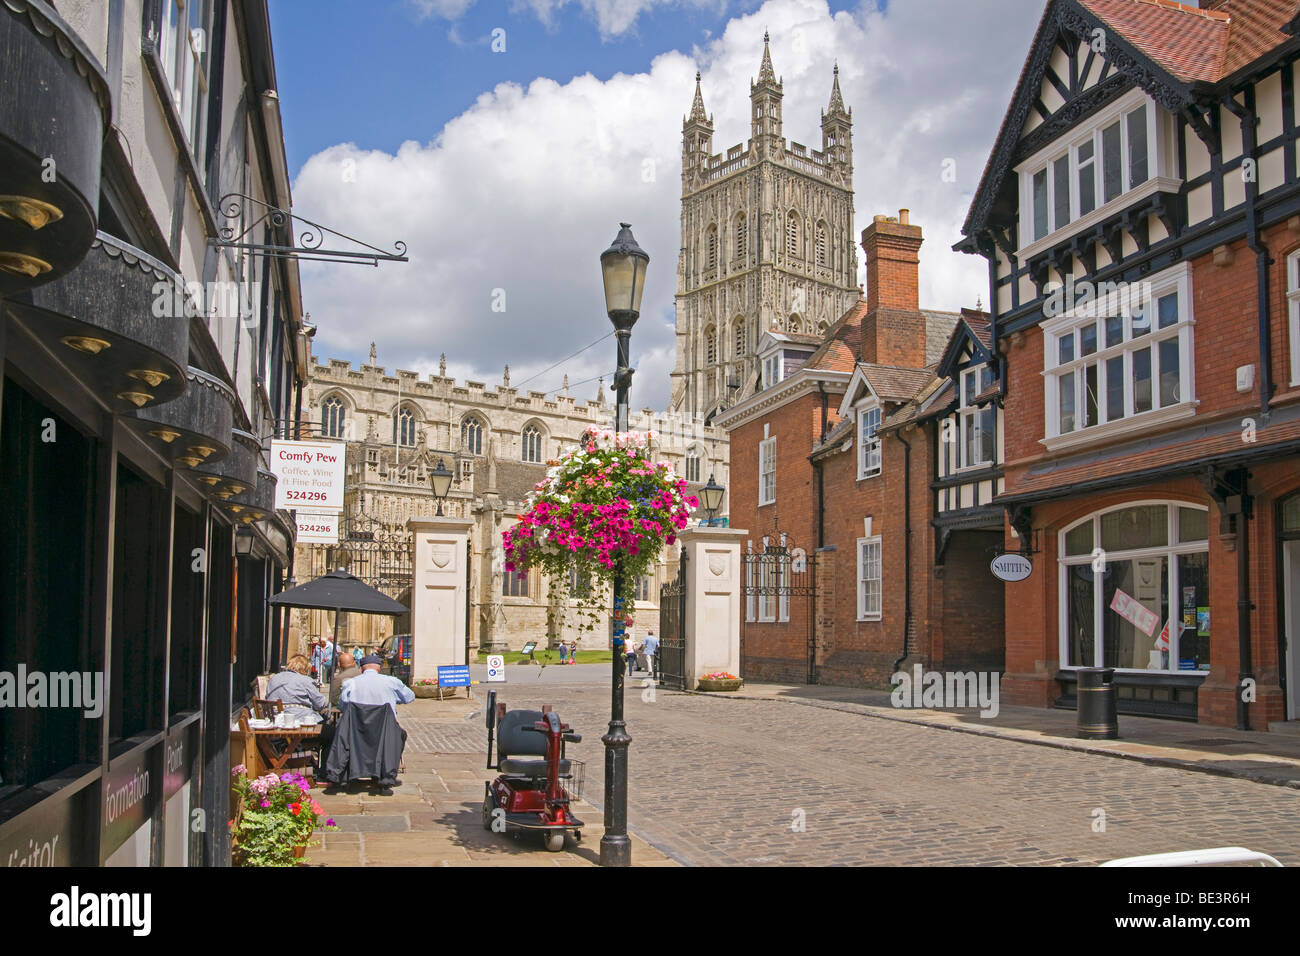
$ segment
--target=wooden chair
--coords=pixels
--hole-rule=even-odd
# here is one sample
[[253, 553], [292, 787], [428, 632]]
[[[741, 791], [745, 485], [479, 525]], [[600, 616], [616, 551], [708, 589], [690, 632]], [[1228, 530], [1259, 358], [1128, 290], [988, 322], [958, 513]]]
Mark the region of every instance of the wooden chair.
[[255, 716], [260, 719], [274, 719], [277, 714], [284, 712], [284, 706], [283, 701], [255, 698], [252, 703], [254, 708]]

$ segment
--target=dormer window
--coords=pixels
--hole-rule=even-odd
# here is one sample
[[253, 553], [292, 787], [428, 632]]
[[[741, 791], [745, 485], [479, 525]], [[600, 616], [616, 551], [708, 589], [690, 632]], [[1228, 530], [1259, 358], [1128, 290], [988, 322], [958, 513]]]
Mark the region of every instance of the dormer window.
[[783, 352], [778, 351], [764, 358], [763, 363], [763, 388], [769, 388], [782, 381], [783, 363]]
[[1150, 182], [1159, 176], [1170, 180], [1176, 175], [1174, 158], [1165, 155], [1172, 140], [1168, 115], [1159, 109], [1140, 91], [1135, 91], [1116, 102], [1066, 140], [1059, 140], [1018, 167], [1021, 180], [1021, 257], [1041, 251], [1037, 245], [1087, 217], [1089, 223], [1110, 213], [1129, 194], [1149, 183], [1148, 191], [1173, 187]]

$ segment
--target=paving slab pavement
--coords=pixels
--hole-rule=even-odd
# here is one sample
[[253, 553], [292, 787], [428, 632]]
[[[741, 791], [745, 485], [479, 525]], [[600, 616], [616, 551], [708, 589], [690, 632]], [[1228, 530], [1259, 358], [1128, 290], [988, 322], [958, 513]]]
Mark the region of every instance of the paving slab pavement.
[[[481, 701], [461, 697], [443, 701], [420, 699], [399, 710], [399, 720], [408, 731], [404, 770], [390, 795], [380, 795], [362, 783], [349, 788], [314, 789], [312, 795], [341, 828], [337, 831], [319, 831], [320, 846], [309, 848], [308, 866], [591, 866], [599, 864], [599, 842], [603, 832], [603, 813], [585, 800], [573, 805], [574, 814], [585, 823], [581, 842], [567, 841], [563, 852], [546, 852], [538, 838], [514, 837], [485, 830], [480, 819], [485, 781], [497, 775], [485, 767], [486, 728], [477, 715], [481, 713]], [[674, 866], [679, 865], [633, 833], [632, 856], [635, 866]], [[452, 752], [440, 747], [467, 747], [473, 744], [474, 752]]]

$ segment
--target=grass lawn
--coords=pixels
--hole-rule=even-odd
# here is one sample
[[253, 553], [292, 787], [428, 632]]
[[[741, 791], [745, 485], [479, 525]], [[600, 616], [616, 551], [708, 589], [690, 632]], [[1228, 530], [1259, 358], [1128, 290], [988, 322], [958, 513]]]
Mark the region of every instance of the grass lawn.
[[[612, 652], [608, 650], [578, 650], [577, 655], [577, 661], [582, 664], [601, 663], [609, 663], [612, 659]], [[561, 662], [558, 649], [551, 650], [540, 647], [534, 651], [533, 658], [537, 663], [546, 663], [550, 665], [557, 665]], [[528, 656], [513, 650], [502, 655], [506, 664], [528, 663]], [[481, 652], [478, 656], [477, 663], [486, 663], [487, 654]]]

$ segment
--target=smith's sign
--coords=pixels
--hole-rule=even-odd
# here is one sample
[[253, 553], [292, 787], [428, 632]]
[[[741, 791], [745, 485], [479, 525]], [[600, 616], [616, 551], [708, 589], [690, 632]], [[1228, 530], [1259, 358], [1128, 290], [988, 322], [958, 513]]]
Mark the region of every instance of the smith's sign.
[[1031, 575], [1033, 568], [1032, 562], [1027, 558], [1019, 554], [1008, 553], [997, 556], [991, 563], [991, 570], [995, 577], [1006, 582], [1016, 582], [1024, 580]]

